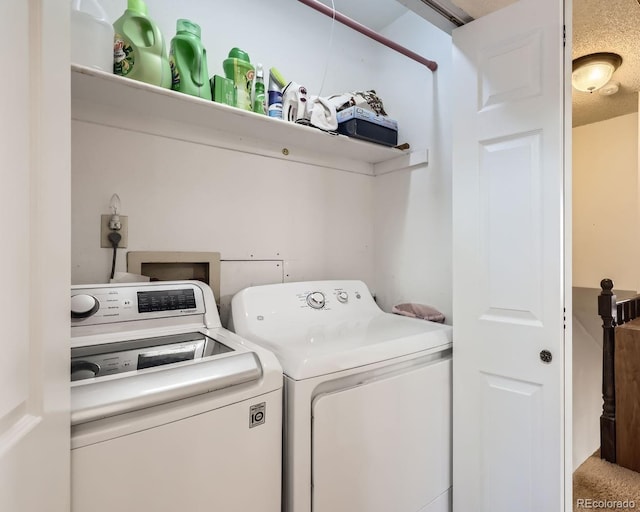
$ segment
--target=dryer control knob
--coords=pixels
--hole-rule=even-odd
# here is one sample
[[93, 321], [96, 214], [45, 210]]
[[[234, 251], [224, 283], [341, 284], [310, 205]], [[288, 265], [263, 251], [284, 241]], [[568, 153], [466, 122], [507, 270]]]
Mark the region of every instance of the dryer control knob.
[[97, 299], [91, 295], [85, 294], [79, 294], [71, 297], [71, 318], [85, 318], [90, 316], [97, 312], [99, 308], [99, 303]]
[[325, 295], [321, 292], [312, 292], [307, 297], [307, 302], [309, 306], [315, 309], [322, 309], [325, 305]]
[[337, 297], [338, 301], [342, 303], [347, 303], [348, 301], [348, 293], [345, 291], [340, 291], [339, 293], [338, 291]]

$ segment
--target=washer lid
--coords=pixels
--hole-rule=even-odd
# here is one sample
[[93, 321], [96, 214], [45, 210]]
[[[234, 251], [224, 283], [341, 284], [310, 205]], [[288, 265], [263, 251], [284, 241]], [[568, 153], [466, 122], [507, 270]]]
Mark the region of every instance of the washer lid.
[[260, 328], [253, 332], [239, 332], [239, 334], [267, 348], [276, 354], [287, 376], [296, 380], [300, 380], [367, 365], [427, 350], [442, 350], [450, 346], [452, 339], [452, 326], [380, 312], [375, 315], [357, 317], [337, 322], [327, 323], [283, 325], [276, 320], [270, 322], [266, 316]]
[[264, 374], [257, 354], [250, 351], [232, 355], [212, 356], [194, 361], [181, 362], [123, 374], [77, 381], [71, 385], [71, 426], [171, 402], [259, 380]]

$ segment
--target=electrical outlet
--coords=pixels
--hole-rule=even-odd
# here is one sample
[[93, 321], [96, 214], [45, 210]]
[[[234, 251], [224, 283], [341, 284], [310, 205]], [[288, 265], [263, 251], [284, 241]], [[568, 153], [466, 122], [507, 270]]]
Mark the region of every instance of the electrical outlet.
[[[109, 227], [109, 222], [112, 216], [113, 215], [107, 214], [101, 215], [100, 242], [102, 248], [112, 248], [112, 245], [108, 238], [109, 233], [112, 231]], [[118, 232], [121, 236], [121, 240], [117, 248], [126, 248], [128, 244], [128, 217], [120, 215], [121, 228]]]

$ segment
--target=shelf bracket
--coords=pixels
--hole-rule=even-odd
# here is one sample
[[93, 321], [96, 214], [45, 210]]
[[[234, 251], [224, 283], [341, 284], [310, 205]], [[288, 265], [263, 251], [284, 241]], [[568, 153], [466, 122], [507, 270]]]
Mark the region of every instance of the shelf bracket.
[[386, 161], [381, 162], [374, 164], [374, 175], [379, 176], [393, 172], [425, 165], [428, 165], [428, 149], [424, 149], [422, 150], [415, 150]]

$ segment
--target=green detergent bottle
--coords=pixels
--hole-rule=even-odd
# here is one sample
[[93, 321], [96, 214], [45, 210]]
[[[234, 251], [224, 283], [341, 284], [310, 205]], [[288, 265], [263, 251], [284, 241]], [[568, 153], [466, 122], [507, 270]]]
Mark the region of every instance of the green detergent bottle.
[[177, 32], [171, 42], [169, 59], [172, 76], [171, 89], [205, 99], [212, 100], [208, 72], [206, 51], [201, 43], [201, 30], [199, 25], [185, 19], [177, 19]]
[[254, 79], [255, 71], [253, 66], [251, 65], [249, 55], [241, 49], [234, 47], [229, 53], [229, 57], [223, 61], [223, 67], [226, 77], [234, 82], [236, 103], [235, 106], [246, 110], [252, 111], [251, 91], [251, 85]]
[[128, 6], [126, 11], [114, 24], [114, 74], [123, 76], [166, 88], [171, 88], [171, 73], [164, 40], [159, 28], [148, 16], [147, 7], [143, 0], [128, 0]]

